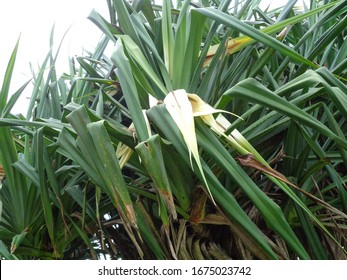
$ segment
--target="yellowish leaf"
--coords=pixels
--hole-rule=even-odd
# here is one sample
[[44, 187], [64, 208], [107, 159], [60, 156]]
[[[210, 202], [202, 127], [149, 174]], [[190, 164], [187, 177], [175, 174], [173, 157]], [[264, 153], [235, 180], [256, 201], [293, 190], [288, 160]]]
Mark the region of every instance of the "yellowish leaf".
[[[128, 161], [133, 153], [133, 150], [126, 145], [120, 142], [117, 146], [116, 153], [116, 157], [118, 158], [120, 167], [122, 169]], [[133, 135], [134, 139], [136, 134], [135, 128], [133, 123], [131, 123], [128, 129]]]
[[191, 166], [193, 167], [192, 160], [192, 155], [195, 160], [200, 171], [207, 189], [213, 201], [213, 197], [208, 186], [207, 181], [204, 174], [199, 155], [195, 130], [194, 118], [192, 105], [185, 90], [181, 89], [180, 90], [172, 91], [165, 97], [164, 101], [167, 110], [173, 119], [180, 131], [187, 146], [189, 154]]
[[200, 164], [197, 142], [195, 131], [194, 117], [192, 107], [187, 94], [185, 90], [177, 90], [171, 92], [165, 97], [164, 101], [166, 108], [178, 127], [181, 132], [189, 151], [190, 161], [192, 166], [192, 154], [199, 166]]
[[123, 168], [127, 162], [130, 158], [133, 153], [133, 150], [127, 146], [122, 143], [119, 143], [117, 147], [116, 154], [116, 155], [119, 160], [119, 164], [121, 169], [123, 169]]

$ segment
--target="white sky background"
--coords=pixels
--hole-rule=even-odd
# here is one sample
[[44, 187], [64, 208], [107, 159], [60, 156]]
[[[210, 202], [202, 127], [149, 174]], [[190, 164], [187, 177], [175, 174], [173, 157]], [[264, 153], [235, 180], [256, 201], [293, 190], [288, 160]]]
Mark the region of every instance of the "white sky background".
[[[20, 41], [13, 75], [11, 85], [10, 93], [17, 91], [20, 87], [32, 77], [29, 65], [30, 61], [37, 73], [39, 63], [41, 64], [48, 53], [50, 36], [53, 25], [55, 25], [54, 38], [54, 53], [57, 48], [65, 32], [70, 28], [63, 42], [58, 58], [57, 67], [58, 75], [69, 70], [68, 61], [69, 57], [83, 54], [82, 49], [93, 50], [96, 46], [102, 35], [101, 31], [87, 18], [93, 8], [108, 19], [107, 0], [1, 0], [0, 5], [1, 16], [0, 17], [0, 88], [2, 85], [3, 79], [9, 59], [17, 41], [20, 35]], [[32, 88], [29, 84], [19, 102], [14, 109], [12, 113], [21, 113], [26, 116], [26, 109], [29, 103], [28, 98], [31, 93]]]
[[[101, 31], [90, 21], [87, 18], [93, 8], [108, 20], [109, 19], [106, 0], [1, 0], [0, 5], [1, 16], [0, 17], [0, 88], [1, 88], [4, 75], [11, 54], [19, 36], [21, 36], [14, 72], [12, 79], [10, 93], [14, 93], [18, 89], [31, 78], [29, 63], [30, 61], [37, 71], [37, 65], [42, 63], [49, 50], [49, 42], [50, 34], [53, 24], [55, 24], [55, 34], [54, 39], [56, 48], [65, 32], [71, 27], [64, 41], [58, 58], [57, 67], [58, 75], [68, 70], [68, 60], [71, 56], [83, 54], [82, 49], [93, 50], [101, 37]], [[25, 116], [29, 97], [32, 89], [29, 85], [14, 109], [12, 113], [21, 113]], [[262, 8], [267, 7], [272, 1], [272, 6], [280, 6], [287, 2], [286, 0], [262, 0]], [[301, 4], [302, 0], [296, 3]]]

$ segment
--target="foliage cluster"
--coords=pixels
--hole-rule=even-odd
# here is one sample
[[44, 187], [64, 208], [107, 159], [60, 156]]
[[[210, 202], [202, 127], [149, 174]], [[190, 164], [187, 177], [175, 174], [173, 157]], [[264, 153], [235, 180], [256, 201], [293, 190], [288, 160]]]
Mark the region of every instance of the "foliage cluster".
[[[7, 259], [97, 259], [105, 255], [113, 259], [346, 259], [347, 203], [347, 39], [347, 1], [311, 1], [310, 7], [295, 8], [296, 1], [290, 1], [280, 9], [261, 11], [258, 0], [234, 0], [164, 1], [162, 7], [147, 0], [108, 0], [109, 21], [93, 10], [88, 18], [102, 30], [104, 36], [94, 51], [71, 60], [70, 72], [58, 77], [55, 67], [59, 51], [53, 54], [53, 30], [51, 37], [51, 48], [39, 70], [32, 79], [9, 98], [9, 89], [18, 46], [13, 51], [0, 93], [0, 164], [1, 187], [0, 194], [0, 255]], [[12, 115], [11, 110], [28, 83], [34, 84], [27, 115]], [[106, 48], [112, 46], [113, 55], [107, 55]]]

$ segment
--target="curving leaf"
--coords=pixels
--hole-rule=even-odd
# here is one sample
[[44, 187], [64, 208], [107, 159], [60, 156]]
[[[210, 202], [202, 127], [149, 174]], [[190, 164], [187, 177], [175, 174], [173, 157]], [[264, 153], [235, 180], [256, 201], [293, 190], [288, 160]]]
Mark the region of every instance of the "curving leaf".
[[202, 176], [207, 189], [213, 201], [213, 198], [206, 180], [201, 163], [198, 148], [195, 130], [194, 118], [192, 105], [185, 90], [181, 89], [181, 90], [172, 91], [165, 97], [164, 102], [167, 110], [171, 116], [175, 123], [179, 129], [188, 148], [189, 153], [190, 163], [193, 169], [192, 155], [202, 175]]
[[164, 161], [163, 153], [161, 147], [161, 140], [159, 135], [154, 135], [144, 142], [139, 143], [135, 148], [139, 155], [143, 164], [144, 165], [153, 181], [155, 187], [160, 197], [163, 201], [168, 211], [172, 216], [175, 221], [177, 219], [177, 215], [171, 189], [169, 180]]
[[26, 228], [24, 231], [19, 234], [15, 235], [12, 240], [11, 244], [11, 248], [10, 249], [12, 255], [17, 249], [23, 241], [29, 231], [29, 228]]

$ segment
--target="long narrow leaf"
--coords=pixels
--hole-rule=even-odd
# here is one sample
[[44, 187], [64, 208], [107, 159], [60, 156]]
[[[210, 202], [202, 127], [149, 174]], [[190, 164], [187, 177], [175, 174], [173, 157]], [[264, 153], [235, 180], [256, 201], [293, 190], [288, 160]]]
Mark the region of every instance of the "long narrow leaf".
[[19, 44], [19, 38], [12, 53], [6, 70], [5, 75], [1, 89], [0, 94], [0, 115], [3, 116], [3, 111], [6, 105], [9, 93], [10, 86], [13, 72], [16, 58]]
[[294, 105], [270, 91], [258, 82], [252, 79], [246, 79], [237, 85], [226, 92], [220, 102], [224, 104], [227, 100], [233, 97], [238, 97], [247, 99], [261, 105], [266, 106], [272, 109], [282, 113], [288, 116], [294, 120], [298, 121], [316, 130], [337, 142], [338, 144], [347, 149], [347, 142], [340, 138], [335, 134], [327, 127], [323, 124], [318, 122], [315, 118], [310, 115]]

